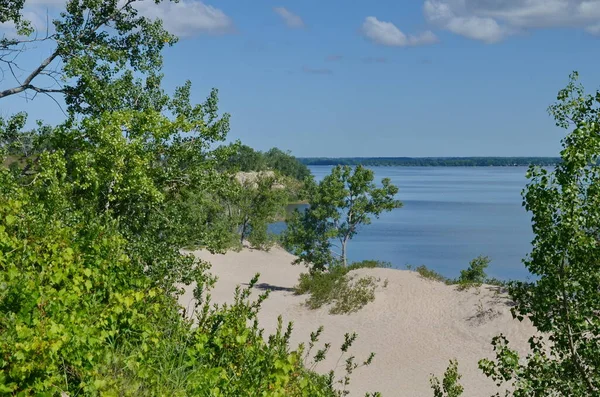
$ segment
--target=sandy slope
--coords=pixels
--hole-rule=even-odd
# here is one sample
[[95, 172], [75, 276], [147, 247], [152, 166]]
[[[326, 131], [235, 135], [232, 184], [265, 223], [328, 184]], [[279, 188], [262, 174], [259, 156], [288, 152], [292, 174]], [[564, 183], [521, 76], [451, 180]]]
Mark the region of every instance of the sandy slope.
[[[497, 390], [492, 382], [480, 373], [476, 362], [481, 358], [492, 355], [491, 338], [501, 332], [505, 334], [514, 346], [522, 349], [534, 331], [531, 325], [512, 320], [506, 298], [499, 294], [491, 287], [486, 286], [468, 291], [458, 291], [453, 287], [422, 278], [414, 272], [388, 269], [362, 269], [356, 272], [389, 280], [387, 287], [378, 289], [375, 301], [356, 313], [349, 315], [329, 315], [327, 309], [309, 310], [302, 305], [306, 297], [295, 296], [290, 290], [296, 283], [303, 267], [290, 265], [294, 257], [281, 249], [276, 248], [268, 252], [245, 250], [224, 255], [214, 255], [201, 251], [194, 252], [197, 256], [212, 263], [212, 272], [218, 276], [219, 280], [212, 294], [214, 301], [223, 303], [231, 300], [236, 285], [247, 283], [255, 273], [261, 273], [259, 288], [274, 288], [260, 315], [261, 324], [269, 333], [275, 329], [278, 315], [294, 323], [293, 343], [306, 342], [311, 332], [322, 325], [326, 328], [320, 341], [331, 342], [334, 347], [325, 362], [319, 364], [317, 370], [325, 372], [334, 367], [338, 358], [338, 347], [343, 341], [344, 333], [354, 331], [360, 335], [351, 352], [363, 360], [372, 351], [377, 354], [372, 366], [358, 370], [353, 376], [351, 386], [352, 396], [363, 396], [366, 391], [380, 391], [385, 396], [433, 396], [428, 382], [431, 372], [441, 376], [451, 358], [458, 359], [466, 396], [489, 396]], [[188, 291], [180, 300], [182, 306], [188, 306], [192, 298]], [[477, 317], [483, 310], [493, 314]]]

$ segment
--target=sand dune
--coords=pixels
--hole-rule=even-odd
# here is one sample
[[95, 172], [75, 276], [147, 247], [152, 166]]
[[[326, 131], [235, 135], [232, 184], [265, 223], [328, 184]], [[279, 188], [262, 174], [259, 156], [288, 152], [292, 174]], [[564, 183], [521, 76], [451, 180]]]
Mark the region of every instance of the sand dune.
[[[212, 293], [213, 301], [221, 303], [231, 301], [236, 285], [246, 284], [255, 273], [261, 273], [257, 293], [263, 288], [273, 289], [264, 305], [259, 318], [267, 333], [275, 330], [278, 315], [294, 323], [293, 343], [307, 342], [310, 334], [322, 324], [325, 328], [320, 342], [331, 342], [334, 347], [326, 360], [317, 366], [317, 370], [327, 372], [336, 364], [339, 356], [337, 348], [343, 341], [345, 332], [358, 332], [358, 338], [351, 352], [360, 360], [375, 352], [376, 356], [372, 366], [358, 370], [352, 377], [351, 396], [364, 396], [365, 392], [379, 391], [385, 396], [433, 396], [428, 382], [431, 374], [442, 375], [450, 359], [458, 359], [466, 396], [478, 397], [491, 395], [497, 391], [492, 381], [482, 375], [476, 364], [479, 359], [492, 356], [491, 338], [501, 332], [507, 335], [513, 346], [521, 350], [526, 348], [526, 341], [535, 331], [530, 324], [513, 320], [510, 314], [509, 301], [493, 287], [487, 286], [458, 292], [455, 287], [422, 278], [415, 272], [387, 269], [361, 269], [356, 272], [389, 280], [387, 288], [379, 287], [374, 301], [358, 312], [350, 315], [329, 315], [327, 308], [311, 311], [304, 306], [305, 296], [295, 296], [291, 291], [304, 267], [290, 265], [294, 257], [278, 247], [268, 252], [245, 249], [240, 252], [230, 252], [224, 255], [215, 255], [202, 251], [193, 252], [200, 258], [212, 262], [212, 272], [220, 278]], [[184, 307], [189, 307], [192, 297], [189, 291], [179, 299]]]

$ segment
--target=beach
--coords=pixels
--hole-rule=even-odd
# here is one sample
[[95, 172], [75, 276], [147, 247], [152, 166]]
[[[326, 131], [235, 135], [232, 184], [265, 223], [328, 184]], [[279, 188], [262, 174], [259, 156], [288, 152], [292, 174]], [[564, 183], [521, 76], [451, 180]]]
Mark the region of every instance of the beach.
[[[267, 252], [245, 248], [239, 252], [232, 251], [225, 254], [211, 254], [205, 251], [192, 251], [195, 256], [212, 264], [211, 273], [219, 278], [211, 294], [214, 303], [232, 302], [236, 286], [245, 286], [257, 272], [260, 277], [252, 295], [256, 296], [267, 289], [271, 290], [269, 298], [264, 302], [258, 318], [267, 335], [275, 331], [279, 314], [286, 322], [293, 321], [292, 348], [309, 341], [310, 334], [320, 326], [324, 327], [318, 347], [326, 343], [333, 344], [326, 360], [316, 366], [317, 371], [325, 373], [336, 367], [338, 375], [343, 373], [345, 356], [340, 360], [339, 348], [343, 342], [345, 333], [357, 332], [358, 338], [350, 350], [358, 362], [365, 360], [372, 351], [376, 354], [371, 366], [358, 369], [351, 377], [350, 396], [363, 396], [367, 392], [379, 391], [385, 396], [433, 396], [430, 386], [431, 373], [441, 378], [451, 359], [458, 359], [461, 382], [465, 389], [463, 396], [479, 397], [493, 394], [498, 391], [493, 381], [482, 374], [477, 365], [480, 358], [493, 357], [491, 339], [502, 332], [517, 350], [526, 352], [528, 338], [535, 334], [535, 329], [526, 321], [514, 320], [510, 313], [511, 301], [497, 287], [485, 285], [463, 291], [443, 283], [425, 279], [414, 271], [378, 268], [355, 270], [355, 274], [374, 276], [382, 281], [377, 289], [375, 300], [356, 313], [345, 315], [331, 315], [326, 307], [311, 311], [303, 304], [308, 296], [294, 295], [293, 288], [301, 272], [307, 272], [304, 266], [290, 264], [296, 258], [277, 246]], [[193, 307], [192, 287], [188, 287], [179, 300], [184, 309]]]

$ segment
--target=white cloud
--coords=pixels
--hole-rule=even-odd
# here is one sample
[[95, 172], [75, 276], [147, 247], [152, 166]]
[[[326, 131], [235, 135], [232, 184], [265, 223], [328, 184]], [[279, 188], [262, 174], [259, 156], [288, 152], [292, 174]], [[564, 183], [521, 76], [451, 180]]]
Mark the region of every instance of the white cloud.
[[[136, 1], [134, 5], [142, 15], [151, 19], [162, 18], [164, 28], [171, 33], [181, 37], [186, 37], [201, 33], [220, 34], [232, 32], [234, 28], [233, 21], [221, 10], [197, 0], [182, 0], [177, 3], [170, 1], [164, 1], [156, 5], [154, 1]], [[25, 18], [30, 20], [38, 31], [46, 28], [46, 16], [48, 12], [51, 21], [56, 11], [64, 6], [66, 0], [26, 0], [26, 7], [24, 13]], [[4, 24], [0, 28], [8, 30], [15, 27]]]
[[305, 26], [304, 22], [301, 17], [291, 12], [283, 7], [275, 7], [273, 10], [282, 18], [288, 27], [293, 28], [302, 28]]
[[232, 32], [234, 28], [233, 22], [223, 11], [200, 1], [187, 1], [183, 0], [177, 3], [166, 1], [157, 5], [152, 1], [147, 1], [136, 3], [136, 7], [140, 12], [144, 16], [152, 19], [159, 18], [163, 21], [164, 28], [171, 33], [181, 37], [191, 36], [195, 34], [202, 33], [220, 34]]
[[393, 23], [379, 20], [376, 17], [370, 16], [365, 19], [362, 25], [361, 30], [364, 36], [376, 43], [387, 46], [396, 46], [401, 47], [410, 46], [414, 46], [430, 44], [437, 42], [437, 38], [430, 30], [417, 35], [406, 35], [396, 27]]
[[[23, 10], [22, 15], [23, 19], [29, 21], [32, 27], [37, 33], [38, 38], [45, 36], [47, 29], [49, 34], [54, 33], [54, 26], [52, 23], [52, 16], [38, 10], [28, 8]], [[11, 22], [0, 23], [0, 34], [3, 34], [10, 38], [16, 38], [17, 36], [15, 23], [11, 21]]]
[[561, 27], [583, 28], [590, 32], [598, 31], [600, 22], [600, 0], [424, 0], [424, 13], [427, 20], [435, 26], [465, 37], [491, 43], [500, 41], [511, 35], [530, 29]]

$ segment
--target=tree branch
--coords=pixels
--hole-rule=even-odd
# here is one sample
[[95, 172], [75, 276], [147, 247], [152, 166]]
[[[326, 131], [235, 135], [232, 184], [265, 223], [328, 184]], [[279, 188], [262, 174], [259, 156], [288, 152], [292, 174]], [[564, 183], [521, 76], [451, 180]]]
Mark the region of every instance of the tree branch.
[[0, 98], [2, 98], [11, 95], [17, 94], [26, 90], [31, 89], [38, 92], [48, 93], [53, 92], [64, 92], [63, 88], [59, 90], [54, 90], [44, 89], [36, 87], [31, 84], [32, 80], [40, 74], [59, 54], [58, 48], [47, 58], [25, 79], [21, 85], [0, 92]]
[[[40, 93], [64, 93], [64, 89], [44, 89], [31, 84], [34, 79], [43, 72], [46, 67], [57, 58], [60, 54], [59, 48], [56, 48], [53, 53], [40, 64], [19, 86], [0, 91], [0, 98], [20, 93], [26, 90], [30, 89]], [[137, 0], [127, 0], [122, 7], [119, 8], [113, 13], [100, 20], [97, 24], [96, 24], [88, 30], [92, 32], [95, 31], [112, 20], [127, 7]], [[85, 35], [88, 31], [86, 24], [89, 23], [89, 14], [81, 33], [77, 37], [78, 40]], [[19, 41], [6, 43], [0, 48], [4, 49], [25, 41]], [[53, 37], [49, 36], [41, 40], [42, 41]], [[38, 41], [37, 38], [31, 41]]]

